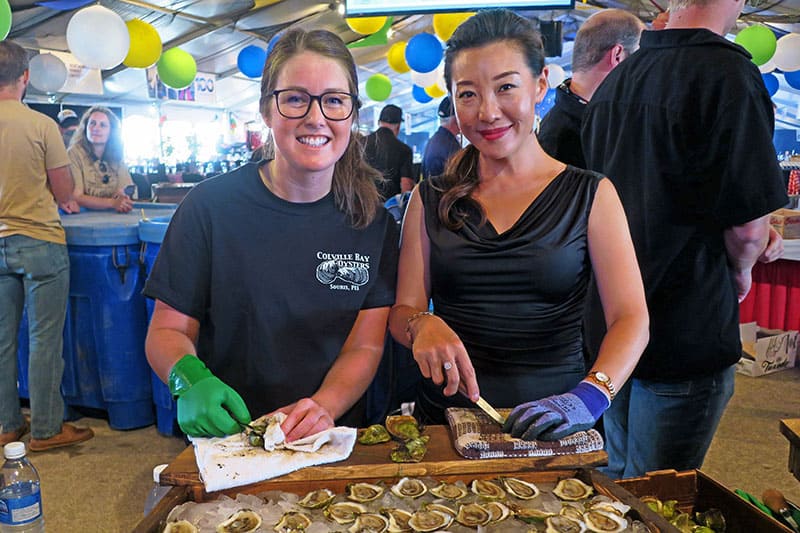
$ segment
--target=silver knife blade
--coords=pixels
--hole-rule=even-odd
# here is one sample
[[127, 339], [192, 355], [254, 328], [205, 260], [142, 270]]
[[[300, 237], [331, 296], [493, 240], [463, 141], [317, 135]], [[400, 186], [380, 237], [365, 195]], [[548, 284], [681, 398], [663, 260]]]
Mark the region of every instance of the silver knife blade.
[[498, 413], [486, 400], [479, 396], [478, 400], [475, 402], [477, 406], [493, 420], [499, 424], [499, 425], [503, 426], [505, 422], [505, 418]]

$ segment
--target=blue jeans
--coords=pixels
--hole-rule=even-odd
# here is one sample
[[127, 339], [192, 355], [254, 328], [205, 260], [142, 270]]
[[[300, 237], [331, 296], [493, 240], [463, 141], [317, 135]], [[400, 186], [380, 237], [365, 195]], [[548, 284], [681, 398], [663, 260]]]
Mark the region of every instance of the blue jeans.
[[717, 373], [699, 378], [677, 382], [659, 382], [632, 378], [621, 390], [603, 416], [609, 464], [603, 471], [613, 479], [644, 476], [647, 472], [663, 469], [689, 470], [699, 468], [702, 464], [724, 410], [734, 391], [735, 365]]
[[46, 439], [60, 433], [64, 414], [64, 404], [60, 389], [64, 366], [62, 355], [64, 326], [69, 286], [69, 258], [66, 246], [18, 235], [0, 238], [0, 426], [3, 432], [15, 431], [24, 425], [17, 388], [17, 364], [18, 332], [24, 307], [27, 307], [29, 330], [29, 387], [31, 414], [31, 433], [33, 438]]

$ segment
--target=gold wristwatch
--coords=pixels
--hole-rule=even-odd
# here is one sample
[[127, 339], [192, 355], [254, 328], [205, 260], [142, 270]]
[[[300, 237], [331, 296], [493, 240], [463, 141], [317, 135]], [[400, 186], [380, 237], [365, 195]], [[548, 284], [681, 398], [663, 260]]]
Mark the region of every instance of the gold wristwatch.
[[607, 390], [612, 401], [615, 397], [617, 393], [616, 388], [608, 375], [600, 371], [591, 371], [585, 378], [589, 380]]

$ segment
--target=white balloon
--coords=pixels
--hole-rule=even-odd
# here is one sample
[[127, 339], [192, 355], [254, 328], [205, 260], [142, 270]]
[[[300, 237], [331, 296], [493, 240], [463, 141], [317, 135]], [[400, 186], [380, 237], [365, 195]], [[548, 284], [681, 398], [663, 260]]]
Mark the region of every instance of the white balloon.
[[776, 67], [785, 72], [792, 72], [800, 69], [800, 33], [790, 33], [778, 39], [774, 56], [772, 58]]
[[555, 63], [546, 65], [548, 69], [547, 79], [549, 89], [550, 88], [555, 88], [563, 82], [566, 78], [566, 74], [563, 68], [559, 65]]
[[767, 62], [762, 65], [758, 66], [759, 70], [762, 74], [770, 73], [776, 69], [776, 65], [772, 57]]
[[73, 55], [83, 64], [91, 68], [106, 69], [114, 68], [122, 62], [127, 55], [130, 45], [130, 36], [126, 25], [122, 18], [113, 11], [99, 5], [95, 5], [82, 9], [73, 15], [67, 26], [66, 37], [69, 48]]
[[411, 78], [413, 83], [421, 87], [428, 87], [437, 83], [439, 76], [438, 68], [426, 73], [421, 73], [411, 70]]
[[42, 53], [33, 57], [29, 63], [29, 81], [32, 86], [41, 91], [47, 93], [53, 93], [59, 91], [67, 81], [68, 71], [66, 66], [61, 59], [50, 53]]

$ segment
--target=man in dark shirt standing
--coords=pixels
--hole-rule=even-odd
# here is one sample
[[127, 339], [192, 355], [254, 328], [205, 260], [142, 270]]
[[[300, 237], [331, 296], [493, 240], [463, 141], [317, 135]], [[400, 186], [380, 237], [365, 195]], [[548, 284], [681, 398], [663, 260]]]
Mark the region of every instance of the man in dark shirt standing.
[[384, 199], [388, 199], [399, 193], [409, 191], [413, 188], [416, 180], [412, 177], [413, 161], [413, 154], [411, 148], [397, 138], [403, 118], [403, 112], [397, 105], [389, 104], [382, 109], [379, 118], [379, 128], [365, 138], [365, 156], [370, 165], [383, 173], [385, 181], [378, 184], [379, 191]]
[[[723, 38], [741, 12], [745, 0], [671, 0], [667, 29], [642, 33], [640, 50], [612, 71], [592, 97], [584, 115], [582, 138], [588, 168], [605, 173], [614, 183], [626, 211], [643, 278], [650, 316], [650, 341], [630, 380], [622, 389], [604, 416], [610, 476], [631, 477], [666, 468], [686, 470], [700, 467], [726, 405], [733, 393], [735, 364], [741, 355], [738, 304], [750, 290], [752, 266], [765, 249], [769, 233], [768, 214], [788, 202], [772, 141], [774, 123], [771, 102], [759, 72], [745, 49]], [[600, 332], [587, 331], [590, 345]], [[602, 312], [598, 300], [589, 303], [596, 312]]]
[[577, 32], [574, 43], [572, 59], [573, 76], [557, 87], [555, 106], [543, 117], [537, 137], [543, 149], [554, 158], [580, 168], [586, 168], [580, 136], [582, 119], [586, 106], [599, 85], [614, 68], [637, 50], [641, 33], [645, 28], [644, 24], [633, 14], [620, 9], [606, 9], [589, 17]]
[[460, 131], [449, 96], [446, 96], [440, 103], [437, 113], [440, 119], [440, 125], [438, 129], [428, 142], [424, 152], [422, 164], [422, 175], [424, 180], [443, 173], [447, 161], [452, 154], [460, 149], [461, 145], [456, 137]]

